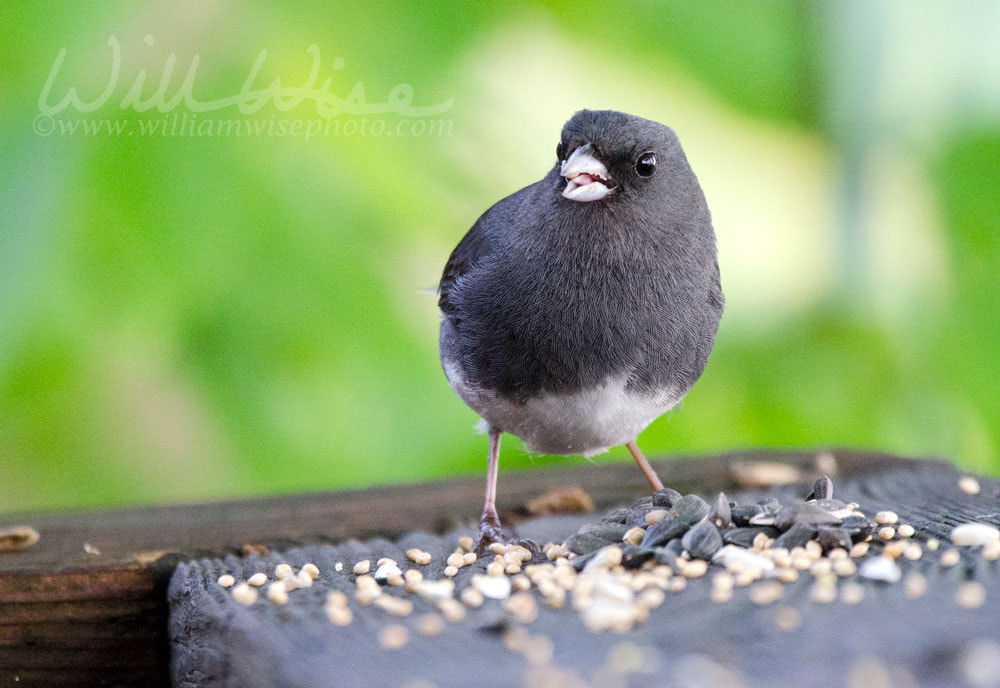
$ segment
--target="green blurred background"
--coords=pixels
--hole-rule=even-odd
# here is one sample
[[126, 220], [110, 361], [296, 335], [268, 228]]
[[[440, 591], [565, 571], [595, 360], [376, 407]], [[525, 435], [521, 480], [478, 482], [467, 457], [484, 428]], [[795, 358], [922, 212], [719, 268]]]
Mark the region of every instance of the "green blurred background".
[[[52, 3], [17, 0], [0, 6], [0, 511], [188, 500], [407, 481], [483, 472], [487, 440], [472, 430], [477, 417], [452, 394], [438, 365], [435, 285], [451, 248], [488, 205], [546, 173], [564, 120], [581, 107], [622, 109], [675, 127], [706, 192], [715, 219], [727, 309], [707, 371], [681, 407], [654, 423], [639, 440], [648, 453], [705, 453], [751, 446], [856, 445], [912, 455], [939, 455], [973, 470], [1000, 474], [1000, 335], [1000, 5], [993, 2], [648, 2], [621, 9], [600, 3], [473, 3], [452, 6], [248, 1]], [[312, 101], [282, 112], [272, 102], [246, 116], [234, 106], [200, 114], [184, 103], [141, 113], [120, 103], [143, 69], [145, 99], [155, 94], [166, 62], [177, 62], [165, 93], [175, 94], [193, 59], [199, 60], [192, 92], [201, 102], [237, 94], [263, 49], [267, 55], [254, 84], [303, 85], [309, 75], [313, 43], [323, 58], [317, 84], [344, 98], [360, 82], [366, 104], [385, 103], [397, 83], [413, 86], [413, 106], [441, 106], [428, 117], [369, 114], [395, 135], [249, 136], [142, 136], [139, 122], [197, 114], [197, 119], [316, 120]], [[111, 98], [90, 113], [70, 107], [46, 119], [38, 100], [61, 48], [67, 50], [47, 101], [55, 106], [73, 86], [91, 102], [107, 87], [112, 69], [111, 35], [121, 46], [120, 75]], [[530, 456], [510, 437], [501, 468], [580, 463], [584, 459]], [[64, 128], [104, 120], [125, 121], [129, 135]], [[620, 449], [598, 461], [628, 459]]]

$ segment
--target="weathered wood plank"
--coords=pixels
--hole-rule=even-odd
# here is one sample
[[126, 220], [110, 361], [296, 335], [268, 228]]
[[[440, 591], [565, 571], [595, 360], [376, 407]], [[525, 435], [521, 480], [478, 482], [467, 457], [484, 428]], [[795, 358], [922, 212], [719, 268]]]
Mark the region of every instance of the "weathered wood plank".
[[[162, 506], [83, 513], [0, 516], [0, 523], [30, 525], [41, 533], [41, 541], [25, 551], [0, 553], [0, 682], [18, 677], [21, 685], [163, 685], [167, 684], [166, 585], [177, 563], [192, 558], [240, 553], [247, 544], [281, 549], [306, 543], [336, 542], [348, 537], [395, 536], [414, 530], [441, 532], [457, 525], [457, 519], [475, 520], [481, 507], [483, 478], [476, 476], [457, 480], [330, 493], [239, 500], [207, 504]], [[588, 491], [599, 508], [628, 502], [649, 490], [644, 479], [631, 463], [565, 465], [547, 469], [501, 474], [499, 507], [508, 521], [519, 517], [529, 500], [557, 487], [577, 484]], [[736, 487], [730, 467], [737, 460], [779, 461], [803, 469], [806, 482], [814, 477], [817, 452], [750, 451], [705, 458], [661, 460], [654, 462], [664, 481], [679, 490], [709, 492]], [[833, 450], [842, 475], [858, 475], [892, 466], [911, 466], [911, 461], [873, 452]], [[134, 645], [127, 650], [102, 644], [110, 628]], [[61, 625], [71, 623], [80, 644], [69, 643]], [[86, 553], [84, 543], [97, 550], [99, 554]], [[41, 646], [50, 648], [43, 656], [35, 651]], [[145, 670], [138, 673], [137, 657]]]

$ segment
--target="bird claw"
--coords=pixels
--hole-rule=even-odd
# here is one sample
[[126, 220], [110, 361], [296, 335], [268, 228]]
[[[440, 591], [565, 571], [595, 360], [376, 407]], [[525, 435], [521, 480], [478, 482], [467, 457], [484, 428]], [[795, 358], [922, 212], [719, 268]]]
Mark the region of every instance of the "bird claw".
[[520, 539], [509, 535], [503, 531], [498, 517], [485, 513], [480, 521], [479, 534], [474, 550], [480, 556], [486, 552], [492, 543], [499, 543], [505, 545], [521, 546], [529, 550], [533, 556], [541, 552], [540, 546], [535, 542], [529, 539]]

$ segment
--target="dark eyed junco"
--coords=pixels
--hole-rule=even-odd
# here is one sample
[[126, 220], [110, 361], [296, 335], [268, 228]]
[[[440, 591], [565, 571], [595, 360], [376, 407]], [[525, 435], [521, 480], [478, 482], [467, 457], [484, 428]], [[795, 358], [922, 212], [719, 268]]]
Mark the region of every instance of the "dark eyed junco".
[[664, 125], [620, 112], [582, 110], [564, 125], [555, 164], [543, 179], [497, 202], [480, 217], [450, 255], [440, 283], [440, 357], [449, 383], [463, 401], [483, 418], [490, 442], [485, 506], [480, 525], [480, 547], [494, 540], [505, 541], [495, 506], [500, 437], [504, 431], [520, 437], [531, 452], [594, 455], [616, 445], [626, 445], [655, 490], [663, 485], [635, 443], [640, 432], [684, 397], [705, 369], [723, 309], [714, 233], [705, 198], [674, 131]]

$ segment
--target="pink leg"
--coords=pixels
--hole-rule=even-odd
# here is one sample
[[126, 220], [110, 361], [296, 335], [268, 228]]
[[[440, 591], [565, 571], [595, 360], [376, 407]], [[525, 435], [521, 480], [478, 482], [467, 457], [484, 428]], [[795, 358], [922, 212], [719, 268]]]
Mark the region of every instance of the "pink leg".
[[500, 442], [502, 431], [490, 428], [489, 437], [489, 451], [485, 502], [480, 524], [480, 535], [477, 550], [485, 549], [492, 542], [507, 542], [508, 538], [502, 533], [500, 520], [495, 505], [498, 471]]
[[642, 453], [638, 447], [635, 440], [625, 444], [632, 456], [643, 472], [648, 481], [654, 490], [660, 490], [665, 488], [654, 470]]

